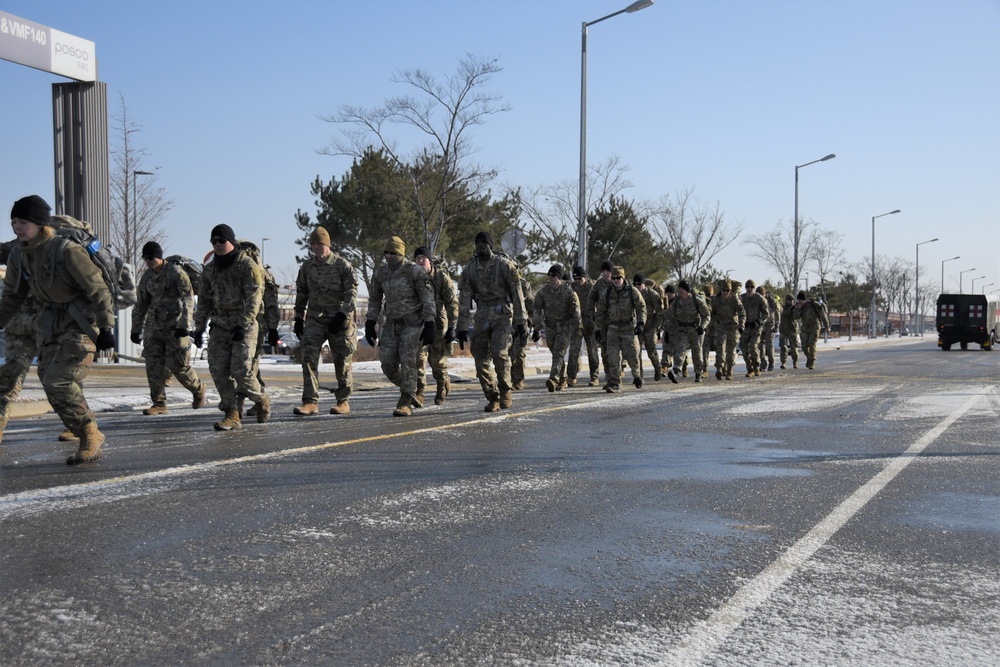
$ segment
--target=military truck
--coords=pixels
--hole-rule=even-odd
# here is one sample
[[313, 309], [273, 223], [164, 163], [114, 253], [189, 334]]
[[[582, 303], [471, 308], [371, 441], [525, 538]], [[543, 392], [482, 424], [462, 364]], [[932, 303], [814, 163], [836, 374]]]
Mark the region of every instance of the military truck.
[[969, 343], [978, 344], [982, 350], [992, 350], [1000, 338], [997, 321], [1000, 298], [996, 295], [954, 294], [940, 294], [937, 300], [936, 325], [938, 336], [938, 346], [945, 351], [949, 351], [954, 343], [959, 343], [962, 350], [968, 349]]

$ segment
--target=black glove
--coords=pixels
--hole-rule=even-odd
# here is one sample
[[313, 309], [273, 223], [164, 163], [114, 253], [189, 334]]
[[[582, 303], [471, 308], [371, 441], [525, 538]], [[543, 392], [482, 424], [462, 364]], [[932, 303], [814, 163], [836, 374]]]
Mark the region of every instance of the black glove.
[[133, 332], [130, 336], [131, 342], [135, 344], [141, 344], [142, 340], [142, 336], [140, 332]]
[[758, 326], [758, 322], [756, 321], [751, 321], [747, 323], [747, 328], [751, 329], [756, 329]]
[[365, 326], [365, 339], [372, 348], [376, 345], [378, 338], [376, 330], [376, 320], [367, 320]]
[[95, 342], [97, 350], [101, 351], [113, 349], [115, 346], [115, 338], [113, 332], [110, 328], [101, 328], [98, 336]]
[[526, 326], [523, 324], [518, 324], [516, 327], [516, 335], [519, 337], [522, 347], [526, 344], [528, 336]]
[[460, 349], [464, 351], [465, 344], [468, 340], [468, 334], [467, 330], [462, 330], [457, 333], [457, 340], [459, 341]]
[[531, 336], [533, 342], [537, 343], [540, 339], [540, 332], [537, 328], [533, 330], [533, 332]]
[[704, 335], [705, 333], [705, 329], [704, 327], [699, 325], [695, 329], [696, 333], [699, 335]]
[[190, 332], [185, 328], [181, 327], [177, 327], [174, 329], [173, 336], [176, 338], [182, 338], [190, 335]]
[[429, 345], [433, 343], [435, 335], [435, 321], [428, 321], [423, 323], [423, 328], [419, 336], [419, 340], [422, 345]]
[[446, 331], [444, 335], [444, 340], [445, 344], [450, 343], [456, 339], [456, 330], [454, 326], [450, 326]]
[[192, 337], [192, 341], [196, 347], [201, 348], [203, 347], [204, 340], [203, 339], [204, 335], [204, 331], [196, 331]]
[[245, 332], [243, 328], [239, 326], [235, 326], [231, 331], [231, 340], [234, 342], [243, 342], [245, 339]]
[[330, 334], [336, 334], [340, 332], [344, 329], [347, 318], [346, 314], [338, 311], [333, 317], [328, 324], [327, 329]]
[[301, 339], [304, 333], [304, 322], [303, 318], [295, 318], [293, 326], [293, 331], [297, 337]]
[[277, 346], [280, 340], [280, 335], [277, 329], [269, 329], [267, 335], [267, 344], [273, 348]]
[[670, 337], [668, 332], [664, 330], [663, 334], [662, 339], [665, 344], [670, 344]]
[[595, 330], [594, 334], [595, 340], [599, 343], [603, 342], [602, 341], [602, 334], [600, 330]]
[[738, 326], [738, 333], [742, 334], [745, 330], [744, 327], [740, 326], [739, 328]]
[[634, 330], [635, 335], [641, 337], [644, 333], [644, 329], [643, 325], [639, 324], [637, 324]]

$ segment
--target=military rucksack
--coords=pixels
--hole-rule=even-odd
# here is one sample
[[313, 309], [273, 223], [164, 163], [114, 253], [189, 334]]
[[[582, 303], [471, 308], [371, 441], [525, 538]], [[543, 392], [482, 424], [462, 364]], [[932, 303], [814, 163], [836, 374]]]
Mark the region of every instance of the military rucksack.
[[103, 245], [95, 235], [89, 224], [67, 215], [57, 215], [51, 217], [49, 224], [55, 231], [55, 236], [58, 242], [52, 245], [53, 263], [69, 282], [74, 282], [63, 262], [63, 253], [67, 244], [74, 243], [85, 248], [94, 264], [101, 270], [102, 277], [109, 290], [114, 309], [119, 311], [137, 303], [136, 286], [131, 265], [127, 263], [108, 246]]
[[176, 267], [187, 275], [191, 284], [193, 294], [198, 295], [202, 279], [203, 271], [202, 265], [188, 257], [180, 255], [172, 255], [165, 258], [165, 262]]

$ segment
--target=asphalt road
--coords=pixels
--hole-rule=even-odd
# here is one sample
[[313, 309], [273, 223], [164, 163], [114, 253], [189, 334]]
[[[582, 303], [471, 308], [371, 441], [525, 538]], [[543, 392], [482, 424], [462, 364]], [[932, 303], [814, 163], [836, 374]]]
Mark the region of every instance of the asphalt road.
[[821, 353], [818, 370], [775, 371], [758, 378], [673, 385], [665, 380], [611, 396], [585, 387], [549, 394], [538, 375], [500, 416], [484, 414], [477, 384], [458, 386], [445, 406], [425, 408], [411, 418], [390, 417], [397, 396], [386, 390], [356, 392], [350, 417], [292, 417], [298, 391], [295, 376], [274, 380], [276, 418], [236, 433], [215, 433], [216, 410], [179, 409], [157, 419], [119, 411], [99, 415], [110, 443], [100, 463], [70, 469], [61, 462], [71, 449], [52, 442], [61, 427], [52, 416], [11, 424], [0, 450], [0, 663], [6, 665], [225, 665], [234, 664], [409, 665], [996, 665], [1000, 651], [1000, 469], [997, 427], [1000, 408], [1000, 352], [939, 352], [930, 338]]

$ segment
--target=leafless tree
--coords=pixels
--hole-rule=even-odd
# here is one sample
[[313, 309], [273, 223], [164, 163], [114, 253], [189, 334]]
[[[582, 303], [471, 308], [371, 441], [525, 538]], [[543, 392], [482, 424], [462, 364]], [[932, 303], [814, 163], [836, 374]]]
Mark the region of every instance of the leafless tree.
[[665, 195], [657, 203], [650, 206], [651, 234], [667, 247], [671, 257], [671, 267], [677, 279], [700, 279], [702, 271], [707, 268], [715, 256], [735, 241], [743, 231], [743, 223], [728, 221], [719, 201], [712, 204], [702, 202], [695, 196], [693, 187], [678, 191], [673, 197]]
[[904, 319], [910, 292], [912, 290], [913, 262], [897, 257], [886, 262], [881, 277], [881, 283], [886, 305], [886, 320], [887, 326], [889, 321], [889, 312], [894, 310], [899, 314], [901, 326]]
[[[782, 220], [770, 231], [760, 235], [752, 235], [742, 240], [743, 245], [751, 246], [750, 254], [766, 263], [778, 272], [785, 286], [787, 293], [794, 293], [799, 285], [795, 285], [794, 268], [794, 230], [791, 221]], [[801, 223], [799, 227], [800, 239], [800, 257], [805, 260], [817, 258], [817, 248], [821, 241], [822, 233], [815, 221], [809, 220]], [[826, 266], [827, 273], [834, 267]]]
[[[388, 98], [382, 106], [370, 109], [353, 105], [344, 105], [334, 114], [321, 117], [324, 121], [344, 126], [339, 136], [319, 153], [329, 155], [345, 155], [360, 160], [368, 149], [382, 150], [394, 163], [410, 176], [408, 197], [423, 225], [425, 243], [433, 252], [445, 232], [449, 218], [449, 200], [457, 189], [468, 196], [483, 192], [497, 174], [497, 170], [485, 168], [473, 162], [471, 157], [475, 151], [470, 132], [492, 115], [509, 110], [509, 105], [501, 104], [501, 96], [487, 91], [486, 87], [492, 77], [502, 71], [497, 60], [467, 54], [460, 62], [457, 72], [440, 84], [433, 75], [419, 69], [398, 72], [391, 80], [417, 90], [417, 96], [404, 95]], [[414, 130], [425, 141], [415, 149], [406, 147], [399, 138]]]
[[[557, 262], [567, 266], [580, 263], [578, 248], [578, 216], [579, 182], [575, 179], [566, 179], [552, 185], [544, 185], [520, 191], [521, 212], [525, 227], [529, 229], [529, 263], [546, 260]], [[585, 210], [591, 211], [606, 208], [610, 200], [634, 185], [626, 177], [629, 167], [623, 164], [619, 156], [613, 155], [598, 165], [588, 165], [586, 193], [588, 200]]]
[[166, 214], [173, 206], [173, 202], [168, 196], [165, 190], [157, 185], [157, 168], [143, 168], [149, 156], [146, 148], [137, 145], [137, 135], [143, 130], [131, 119], [124, 96], [119, 92], [119, 114], [113, 118], [111, 155], [113, 164], [110, 175], [112, 217], [109, 244], [124, 260], [132, 265], [137, 276], [144, 268], [140, 255], [142, 246], [149, 241], [163, 242], [165, 233], [161, 225]]

